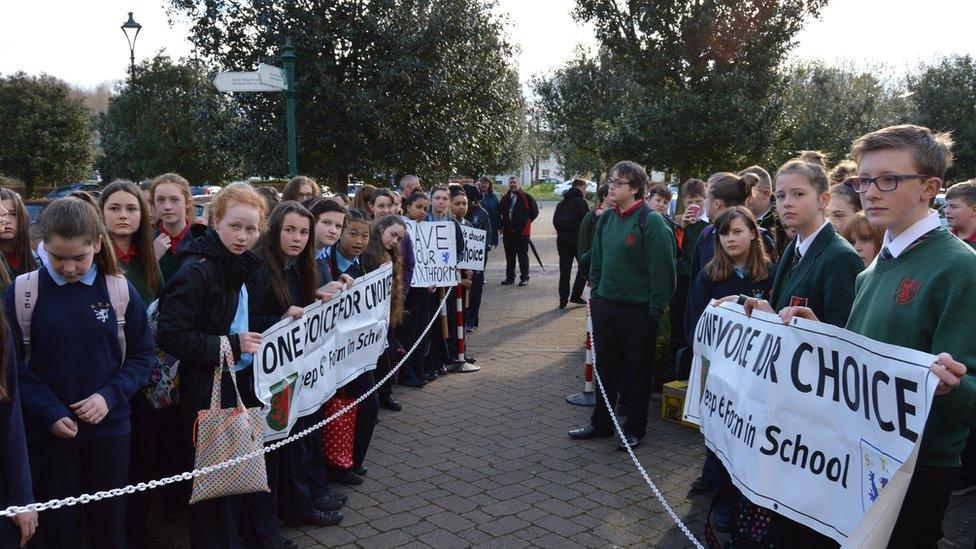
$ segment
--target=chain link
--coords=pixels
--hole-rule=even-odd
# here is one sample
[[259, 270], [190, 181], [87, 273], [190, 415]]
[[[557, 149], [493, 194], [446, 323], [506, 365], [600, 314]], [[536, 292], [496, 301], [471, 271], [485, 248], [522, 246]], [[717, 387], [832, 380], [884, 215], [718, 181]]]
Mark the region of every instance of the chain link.
[[177, 482], [188, 480], [220, 470], [263, 455], [304, 437], [331, 422], [365, 400], [395, 374], [416, 349], [440, 316], [439, 312], [451, 295], [454, 288], [448, 288], [433, 316], [417, 340], [395, 367], [368, 391], [354, 401], [322, 421], [295, 434], [263, 448], [221, 463], [167, 477], [109, 490], [75, 496], [22, 506], [12, 506], [0, 511], [0, 517], [11, 517], [21, 513], [66, 507], [153, 489]]
[[592, 363], [594, 376], [602, 398], [607, 407], [611, 419], [620, 440], [637, 469], [658, 500], [679, 528], [697, 549], [705, 549], [702, 545], [679, 517], [667, 500], [651, 479], [631, 448], [627, 445], [624, 433], [620, 425], [613, 407], [612, 408], [597, 368], [596, 338], [593, 332], [590, 302], [587, 302], [587, 321], [593, 358]]

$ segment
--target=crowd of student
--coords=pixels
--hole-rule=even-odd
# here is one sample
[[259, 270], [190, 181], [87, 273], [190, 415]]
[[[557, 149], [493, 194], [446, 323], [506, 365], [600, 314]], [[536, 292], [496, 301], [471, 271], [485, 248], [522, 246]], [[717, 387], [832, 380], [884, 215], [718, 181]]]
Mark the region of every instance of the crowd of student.
[[[690, 366], [690, 335], [706, 307], [733, 300], [743, 305], [748, 314], [757, 309], [779, 314], [787, 324], [794, 316], [832, 324], [879, 341], [938, 355], [931, 369], [940, 380], [913, 475], [889, 547], [936, 547], [950, 496], [976, 489], [976, 440], [966, 435], [976, 424], [976, 341], [967, 329], [968, 309], [976, 297], [976, 180], [954, 184], [946, 191], [946, 230], [933, 206], [953, 157], [951, 136], [906, 124], [871, 132], [853, 141], [851, 158], [829, 169], [824, 154], [808, 151], [782, 165], [773, 176], [759, 166], [684, 182], [681, 213], [668, 218], [669, 188], [651, 183], [643, 167], [625, 160], [612, 168], [606, 185], [599, 186], [596, 208], [586, 213], [579, 204], [585, 182], [563, 200], [556, 224], [559, 237], [576, 230], [577, 250], [561, 246], [560, 306], [581, 296], [582, 283], [569, 292], [569, 272], [575, 257], [590, 289], [593, 336], [599, 377], [623, 419], [624, 439], [617, 448], [636, 447], [645, 435], [659, 322], [667, 309], [670, 317], [669, 375], [685, 380]], [[709, 522], [716, 530], [731, 531], [733, 547], [835, 547], [838, 543], [768, 509], [754, 506], [733, 487], [722, 463], [710, 450], [693, 490], [717, 494]], [[573, 440], [614, 436], [609, 409], [599, 397], [588, 424], [568, 432]]]
[[[473, 185], [434, 186], [427, 194], [415, 175], [402, 178], [400, 192], [366, 186], [353, 197], [323, 197], [314, 179], [299, 176], [291, 180], [280, 197], [274, 189], [231, 183], [211, 199], [208, 219], [197, 219], [187, 180], [170, 172], [141, 185], [118, 180], [105, 187], [97, 200], [82, 192], [49, 204], [32, 232], [22, 199], [9, 189], [0, 189], [0, 289], [6, 289], [0, 334], [0, 508], [116, 488], [193, 469], [196, 413], [209, 407], [223, 335], [230, 340], [238, 389], [246, 407], [261, 406], [254, 389], [252, 354], [258, 350], [261, 333], [284, 318], [301, 318], [303, 308], [350, 286], [355, 278], [392, 262], [393, 276], [388, 343], [376, 366], [341, 388], [336, 398], [355, 399], [365, 394], [403, 358], [406, 349], [421, 342], [399, 374], [356, 407], [351, 460], [334, 459], [327, 442], [334, 424], [265, 455], [269, 491], [208, 499], [188, 506], [190, 482], [74, 506], [0, 520], [0, 547], [27, 544], [37, 528], [46, 548], [76, 547], [86, 528], [92, 547], [165, 547], [169, 545], [146, 530], [151, 498], [157, 493], [164, 522], [171, 524], [187, 516], [192, 547], [296, 547], [279, 532], [279, 523], [322, 526], [339, 524], [347, 497], [329, 484], [359, 485], [367, 474], [366, 457], [379, 409], [402, 410], [393, 395], [393, 382], [418, 389], [449, 372], [466, 371], [457, 356], [453, 314], [445, 315], [452, 329], [423, 330], [441, 302], [443, 291], [411, 287], [415, 257], [405, 221], [448, 221], [486, 229], [492, 246], [497, 244], [498, 200], [487, 177]], [[460, 284], [468, 293], [465, 329], [477, 330], [484, 273], [465, 271]], [[221, 379], [221, 406], [234, 407], [236, 398], [230, 372], [225, 369]], [[322, 411], [300, 418], [291, 433], [306, 429], [326, 417]], [[169, 369], [179, 361], [176, 379]]]

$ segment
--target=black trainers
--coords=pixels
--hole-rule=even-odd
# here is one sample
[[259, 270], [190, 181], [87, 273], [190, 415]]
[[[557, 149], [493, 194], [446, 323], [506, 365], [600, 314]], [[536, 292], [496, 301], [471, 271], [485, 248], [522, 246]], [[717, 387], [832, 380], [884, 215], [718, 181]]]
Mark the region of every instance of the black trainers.
[[514, 280], [510, 280], [506, 279], [501, 282], [501, 285], [512, 285], [514, 282]]

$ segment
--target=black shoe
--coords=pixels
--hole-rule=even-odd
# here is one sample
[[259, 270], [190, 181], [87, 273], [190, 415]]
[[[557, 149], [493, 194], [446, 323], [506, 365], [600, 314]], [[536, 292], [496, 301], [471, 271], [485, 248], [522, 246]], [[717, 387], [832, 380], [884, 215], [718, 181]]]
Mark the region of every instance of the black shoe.
[[338, 491], [328, 489], [326, 494], [329, 498], [337, 500], [344, 504], [348, 503], [348, 496]]
[[339, 524], [344, 518], [342, 513], [338, 511], [334, 511], [324, 512], [316, 509], [308, 516], [293, 522], [292, 525], [297, 525], [319, 527], [334, 526]]
[[625, 451], [628, 446], [632, 449], [638, 447], [640, 443], [641, 439], [635, 436], [626, 434], [625, 433], [624, 437], [626, 444], [622, 441], [618, 444], [617, 449], [621, 451]]
[[559, 309], [562, 310], [566, 308], [568, 302], [567, 301], [567, 300], [560, 299], [559, 304]]
[[518, 286], [523, 287], [528, 285], [528, 280], [520, 280], [520, 283], [519, 281]]
[[436, 367], [436, 373], [439, 375], [443, 375], [448, 373], [448, 370], [446, 365], [442, 364]]
[[135, 534], [126, 534], [126, 540], [128, 545], [134, 547], [138, 547], [141, 549], [171, 549], [175, 547], [168, 542], [145, 531]]
[[426, 383], [424, 380], [420, 379], [412, 378], [414, 379], [404, 379], [399, 381], [399, 384], [405, 386], [415, 388], [419, 388], [423, 387]]
[[363, 466], [354, 469], [355, 474], [359, 475], [360, 476], [366, 476], [368, 472], [367, 468]]
[[475, 364], [477, 362], [477, 358], [471, 356], [467, 356], [466, 354], [465, 361], [466, 362], [471, 364]]
[[506, 279], [501, 282], [501, 285], [512, 285], [514, 282], [514, 280], [510, 280]]
[[612, 436], [612, 432], [608, 430], [600, 430], [592, 425], [586, 425], [569, 431], [568, 435], [571, 439], [578, 440], [586, 440], [596, 438], [608, 438]]
[[363, 480], [360, 476], [356, 475], [354, 471], [346, 469], [330, 471], [329, 478], [345, 485], [357, 486], [362, 484]]
[[390, 395], [379, 397], [379, 403], [382, 408], [393, 411], [402, 411], [402, 406]]
[[426, 382], [431, 382], [437, 379], [438, 378], [438, 374], [434, 372], [427, 372], [424, 374], [424, 378]]
[[267, 538], [261, 539], [253, 539], [245, 542], [245, 544], [248, 548], [261, 549], [277, 549], [294, 548], [299, 547], [297, 543], [279, 534], [275, 534]]
[[328, 494], [312, 501], [314, 506], [318, 511], [327, 513], [340, 510], [344, 506], [344, 502], [336, 498], [330, 497]]
[[568, 301], [571, 303], [582, 305], [586, 305], [588, 303], [580, 297], [574, 297], [576, 298], [572, 298]]

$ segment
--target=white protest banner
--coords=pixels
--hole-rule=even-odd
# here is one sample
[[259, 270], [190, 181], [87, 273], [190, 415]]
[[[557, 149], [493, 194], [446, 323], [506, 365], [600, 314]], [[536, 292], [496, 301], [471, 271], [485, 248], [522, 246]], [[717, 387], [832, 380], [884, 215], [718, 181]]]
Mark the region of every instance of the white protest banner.
[[378, 358], [386, 347], [392, 287], [392, 265], [386, 265], [356, 280], [352, 288], [339, 293], [326, 303], [317, 302], [305, 308], [303, 317], [297, 320], [287, 318], [262, 333], [259, 351], [254, 355], [255, 393], [265, 406], [265, 443], [286, 437], [297, 419], [316, 411], [343, 386], [365, 371], [374, 369]]
[[457, 265], [458, 269], [464, 269], [478, 271], [482, 271], [485, 269], [486, 253], [486, 245], [487, 231], [462, 225], [461, 230], [464, 237], [464, 248], [462, 256]]
[[725, 465], [735, 484], [751, 502], [770, 509], [842, 543], [855, 538], [869, 546], [884, 546], [904, 497], [938, 379], [928, 370], [935, 357], [926, 353], [881, 343], [828, 324], [796, 319], [787, 327], [776, 315], [755, 311], [749, 319], [740, 306], [728, 303], [719, 308], [707, 307], [694, 332], [695, 357], [686, 396], [684, 420], [701, 425], [707, 445]]
[[458, 284], [457, 263], [457, 226], [453, 221], [430, 222], [420, 222], [406, 221], [408, 233], [413, 240], [415, 257], [415, 264], [412, 287], [452, 287]]

